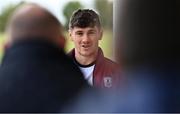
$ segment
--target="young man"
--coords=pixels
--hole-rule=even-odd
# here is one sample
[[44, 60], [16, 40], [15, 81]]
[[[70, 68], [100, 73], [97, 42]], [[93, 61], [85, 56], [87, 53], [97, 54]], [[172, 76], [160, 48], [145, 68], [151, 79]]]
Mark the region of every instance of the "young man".
[[87, 9], [80, 9], [76, 11], [75, 11], [72, 16], [70, 20], [69, 27], [69, 33], [71, 40], [75, 43], [75, 47], [69, 54], [73, 59], [74, 61], [79, 67], [83, 73], [84, 74], [84, 78], [88, 81], [89, 84], [99, 88], [111, 88], [116, 86], [114, 85], [117, 85], [119, 78], [115, 75], [118, 70], [118, 65], [112, 61], [104, 57], [102, 50], [98, 45], [100, 39], [101, 41], [103, 32], [98, 14], [95, 11]]

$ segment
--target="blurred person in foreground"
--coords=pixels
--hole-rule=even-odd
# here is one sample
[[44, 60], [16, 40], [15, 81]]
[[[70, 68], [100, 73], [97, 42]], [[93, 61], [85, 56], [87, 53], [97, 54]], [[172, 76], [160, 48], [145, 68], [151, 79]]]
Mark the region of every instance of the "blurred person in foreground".
[[7, 29], [8, 43], [6, 47], [5, 54], [3, 58], [2, 63], [0, 67], [0, 112], [61, 112], [61, 108], [66, 104], [71, 102], [80, 91], [85, 87], [87, 87], [86, 82], [83, 78], [83, 76], [78, 68], [69, 57], [66, 56], [63, 50], [65, 41], [63, 34], [63, 29], [59, 21], [52, 14], [42, 7], [32, 3], [27, 3], [19, 7], [13, 14], [8, 24]]
[[175, 1], [169, 0], [135, 0], [137, 1], [129, 0], [115, 1], [119, 2], [119, 6], [116, 11], [117, 18], [118, 22], [115, 31], [117, 45], [116, 49], [117, 58], [123, 67], [123, 74], [126, 78], [125, 85], [120, 87], [119, 94], [116, 98], [118, 102], [116, 102], [118, 107], [116, 111], [119, 112], [176, 112], [180, 112], [180, 57], [178, 53], [180, 52], [180, 44], [177, 36], [175, 36], [177, 22], [175, 21], [175, 17], [180, 15], [179, 11], [175, 7]]
[[116, 49], [117, 59], [120, 63], [122, 67], [121, 71], [125, 79], [123, 84], [119, 85], [119, 90], [117, 90], [107, 94], [98, 95], [94, 96], [86, 95], [80, 99], [78, 104], [74, 105], [75, 106], [71, 109], [81, 112], [83, 108], [84, 113], [88, 111], [90, 112], [123, 112], [144, 113], [148, 112], [151, 113], [180, 112], [180, 55], [179, 57], [180, 48], [179, 37], [175, 36], [176, 28], [174, 27], [179, 24], [175, 21], [175, 17], [179, 17], [179, 10], [175, 9], [175, 5], [179, 6], [180, 4], [174, 4], [174, 1], [170, 0], [167, 1], [163, 0], [118, 0], [114, 3], [119, 7], [116, 7], [115, 11], [115, 20], [117, 20], [115, 23], [115, 36], [117, 45]]
[[119, 76], [115, 75], [117, 73], [118, 65], [114, 62], [104, 56], [102, 49], [99, 46], [99, 42], [102, 38], [103, 32], [99, 16], [95, 11], [88, 9], [79, 9], [74, 12], [71, 17], [69, 24], [69, 31], [70, 39], [74, 42], [75, 46], [76, 47], [69, 52], [69, 56], [73, 58], [74, 61], [84, 74], [84, 77], [90, 85], [99, 88], [115, 88], [118, 84], [119, 80]]

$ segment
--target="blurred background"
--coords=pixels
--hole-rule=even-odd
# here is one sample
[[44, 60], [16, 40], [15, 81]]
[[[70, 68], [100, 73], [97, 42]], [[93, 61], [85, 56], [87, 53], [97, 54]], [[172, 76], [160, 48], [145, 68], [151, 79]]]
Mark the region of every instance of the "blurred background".
[[68, 23], [71, 15], [74, 10], [81, 8], [86, 8], [95, 10], [98, 14], [99, 13], [104, 31], [103, 37], [101, 41], [100, 42], [100, 46], [103, 50], [104, 51], [104, 55], [108, 58], [113, 59], [113, 50], [112, 45], [113, 47], [113, 0], [6, 0], [2, 1], [2, 0], [0, 2], [0, 60], [2, 59], [3, 53], [3, 44], [6, 42], [5, 27], [7, 23], [8, 19], [16, 8], [20, 5], [21, 5], [27, 2], [31, 2], [36, 3], [44, 7], [54, 14], [59, 20], [63, 25], [65, 29], [64, 32], [65, 35], [67, 39], [65, 50], [67, 52], [73, 48], [74, 46], [72, 42], [69, 39], [68, 32], [67, 34], [68, 28]]

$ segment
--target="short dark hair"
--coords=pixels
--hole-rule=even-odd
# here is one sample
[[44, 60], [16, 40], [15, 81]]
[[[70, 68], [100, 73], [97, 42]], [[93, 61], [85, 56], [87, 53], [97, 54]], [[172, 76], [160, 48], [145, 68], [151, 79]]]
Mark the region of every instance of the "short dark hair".
[[69, 25], [69, 29], [71, 29], [75, 27], [79, 27], [83, 28], [88, 27], [95, 27], [93, 26], [101, 27], [101, 24], [99, 16], [95, 11], [88, 9], [80, 9], [76, 10], [73, 14], [70, 19]]

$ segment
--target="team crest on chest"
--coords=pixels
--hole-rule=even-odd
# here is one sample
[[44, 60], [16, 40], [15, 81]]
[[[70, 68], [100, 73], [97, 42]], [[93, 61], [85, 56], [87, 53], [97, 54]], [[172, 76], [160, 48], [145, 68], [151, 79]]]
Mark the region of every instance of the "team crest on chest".
[[112, 87], [112, 77], [107, 76], [109, 77], [104, 77], [103, 80], [104, 82], [104, 86], [108, 88]]

